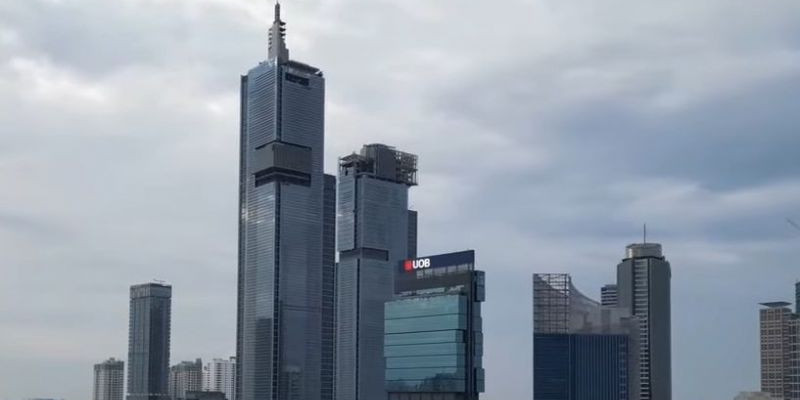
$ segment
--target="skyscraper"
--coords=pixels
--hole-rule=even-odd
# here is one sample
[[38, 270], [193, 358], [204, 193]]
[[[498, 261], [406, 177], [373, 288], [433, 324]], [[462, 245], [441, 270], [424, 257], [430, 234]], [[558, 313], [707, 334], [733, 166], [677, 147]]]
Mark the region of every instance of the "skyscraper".
[[765, 307], [760, 310], [761, 386], [762, 392], [768, 393], [778, 400], [800, 400], [800, 340], [798, 336], [800, 328], [800, 317], [791, 310], [791, 303], [785, 302], [770, 302], [761, 304]]
[[94, 375], [93, 400], [123, 400], [124, 370], [124, 362], [111, 358], [103, 362], [94, 365]]
[[276, 4], [274, 21], [269, 32], [268, 58], [243, 76], [241, 82], [239, 267], [237, 331], [237, 400], [303, 400], [330, 399], [332, 395], [334, 343], [334, 228], [335, 197], [334, 178], [323, 174], [325, 81], [321, 70], [290, 59], [285, 43], [285, 24], [280, 18], [280, 6]]
[[363, 146], [360, 153], [341, 158], [339, 164], [339, 219], [338, 223], [340, 260], [337, 270], [337, 368], [336, 391], [338, 399], [359, 400], [381, 400], [387, 397], [383, 381], [384, 373], [383, 343], [384, 335], [384, 303], [392, 298], [394, 291], [394, 275], [401, 260], [414, 257], [416, 233], [416, 214], [408, 211], [408, 188], [416, 184], [417, 156], [399, 151], [379, 143]]
[[224, 393], [227, 400], [234, 400], [235, 378], [235, 357], [231, 357], [227, 360], [221, 359], [214, 359], [206, 364], [203, 369], [203, 391], [212, 391]]
[[617, 267], [618, 305], [628, 310], [639, 320], [639, 372], [641, 400], [671, 400], [671, 279], [671, 266], [663, 255], [661, 245], [655, 243], [630, 244], [626, 248], [626, 256]]
[[485, 298], [485, 273], [475, 269], [474, 250], [406, 260], [396, 265], [395, 289], [396, 297], [385, 304], [384, 353], [386, 361], [385, 377], [389, 400], [478, 400], [480, 393], [484, 392], [485, 382], [482, 362], [483, 350], [483, 339], [481, 305]]
[[184, 361], [171, 367], [169, 378], [169, 392], [171, 400], [187, 400], [187, 392], [202, 391], [203, 367], [202, 360], [198, 358], [195, 362], [189, 361]]
[[638, 334], [635, 318], [625, 309], [604, 306], [580, 293], [572, 283], [571, 277], [567, 274], [533, 274], [533, 318], [534, 322], [533, 349], [533, 400], [638, 400], [636, 367], [638, 362], [636, 341]]
[[130, 291], [129, 336], [128, 367], [128, 400], [165, 400], [169, 398], [168, 391], [169, 362], [170, 352], [171, 302], [172, 286], [159, 283], [148, 283], [131, 286]]

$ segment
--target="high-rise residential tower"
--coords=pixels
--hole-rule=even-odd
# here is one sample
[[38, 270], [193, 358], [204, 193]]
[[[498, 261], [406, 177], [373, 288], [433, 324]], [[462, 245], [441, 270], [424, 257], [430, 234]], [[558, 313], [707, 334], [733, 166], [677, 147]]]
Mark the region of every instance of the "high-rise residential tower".
[[224, 393], [227, 400], [235, 400], [234, 396], [235, 382], [235, 367], [236, 361], [235, 357], [231, 357], [227, 360], [223, 359], [214, 359], [203, 367], [203, 390], [206, 391], [220, 392]]
[[274, 21], [269, 32], [268, 58], [243, 76], [241, 82], [239, 269], [237, 331], [237, 400], [307, 400], [330, 399], [333, 393], [335, 256], [335, 178], [323, 174], [325, 80], [320, 69], [290, 59], [285, 42], [285, 24], [280, 18], [280, 6], [276, 4]]
[[122, 400], [124, 394], [123, 390], [124, 380], [124, 362], [111, 358], [103, 362], [94, 365], [94, 375], [93, 400]]
[[406, 260], [396, 265], [395, 290], [396, 294], [393, 300], [385, 303], [384, 353], [386, 361], [385, 377], [389, 400], [478, 400], [485, 387], [483, 363], [483, 338], [481, 306], [485, 299], [485, 273], [475, 269], [475, 255], [473, 250], [465, 251]]
[[533, 274], [533, 400], [638, 400], [637, 349], [638, 326], [628, 310], [605, 306], [587, 297], [575, 288], [569, 274]]
[[656, 243], [642, 243], [626, 246], [626, 256], [617, 267], [617, 288], [618, 306], [627, 309], [639, 320], [639, 375], [641, 400], [671, 400], [671, 269], [670, 264], [663, 255], [661, 245]]
[[172, 289], [170, 285], [159, 283], [148, 283], [131, 286], [130, 291], [128, 372], [127, 400], [165, 400], [169, 398], [168, 391], [169, 362], [170, 352], [171, 302]]
[[336, 393], [338, 399], [359, 400], [385, 400], [383, 343], [384, 337], [384, 303], [392, 298], [394, 291], [394, 277], [399, 261], [415, 257], [416, 243], [416, 214], [408, 210], [408, 188], [416, 184], [417, 159], [415, 155], [398, 151], [391, 147], [379, 144], [363, 146], [360, 153], [341, 158], [339, 164], [338, 248], [340, 256], [337, 272], [337, 342]]
[[187, 400], [187, 392], [202, 391], [203, 369], [202, 360], [198, 358], [195, 362], [189, 361], [184, 361], [171, 367], [169, 378], [169, 392], [171, 400]]
[[800, 317], [791, 311], [791, 303], [785, 302], [768, 302], [761, 305], [765, 307], [760, 310], [761, 388], [762, 392], [768, 393], [777, 400], [800, 400], [800, 336]]

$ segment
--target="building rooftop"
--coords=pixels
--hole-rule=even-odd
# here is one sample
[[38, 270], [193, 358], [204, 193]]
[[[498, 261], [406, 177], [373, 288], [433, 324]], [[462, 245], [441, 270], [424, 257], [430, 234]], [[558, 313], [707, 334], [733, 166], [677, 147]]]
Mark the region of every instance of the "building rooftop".
[[778, 308], [787, 307], [791, 305], [791, 303], [782, 301], [779, 301], [775, 302], [770, 302], [760, 303], [760, 305], [770, 308]]
[[626, 259], [635, 258], [650, 257], [663, 258], [662, 248], [661, 244], [655, 243], [635, 243], [626, 246]]
[[360, 153], [354, 153], [339, 159], [340, 173], [344, 175], [350, 174], [359, 175], [366, 175], [374, 178], [413, 186], [417, 185], [417, 156], [413, 154], [399, 151], [393, 147], [382, 144], [367, 144], [362, 147]]

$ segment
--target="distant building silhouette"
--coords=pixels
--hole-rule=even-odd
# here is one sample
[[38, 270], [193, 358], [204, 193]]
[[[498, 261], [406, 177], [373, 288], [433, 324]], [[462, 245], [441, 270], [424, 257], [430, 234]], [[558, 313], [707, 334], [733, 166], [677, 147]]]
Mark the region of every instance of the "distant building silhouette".
[[159, 283], [148, 283], [131, 286], [130, 296], [129, 337], [128, 366], [128, 400], [165, 400], [169, 398], [168, 387], [170, 347], [171, 305], [172, 286]]

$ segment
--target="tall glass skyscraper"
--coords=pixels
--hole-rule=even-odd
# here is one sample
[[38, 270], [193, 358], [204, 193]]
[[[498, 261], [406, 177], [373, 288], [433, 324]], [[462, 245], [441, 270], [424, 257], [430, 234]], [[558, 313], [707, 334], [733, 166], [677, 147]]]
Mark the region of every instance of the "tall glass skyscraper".
[[484, 369], [482, 364], [483, 340], [481, 306], [485, 298], [485, 273], [475, 269], [474, 251], [466, 251], [406, 260], [397, 266], [398, 272], [395, 281], [396, 297], [385, 304], [385, 320], [384, 351], [386, 366], [385, 377], [389, 400], [477, 400], [485, 387]]
[[127, 400], [165, 400], [169, 398], [168, 389], [170, 346], [171, 311], [171, 298], [172, 290], [171, 286], [159, 283], [148, 283], [131, 286], [130, 291], [128, 370]]
[[636, 340], [638, 335], [637, 326], [627, 310], [611, 306], [605, 306], [585, 296], [574, 287], [569, 274], [533, 274], [533, 316], [534, 324], [533, 347], [533, 400], [638, 400], [636, 393], [636, 372], [631, 371], [637, 365]]
[[401, 260], [415, 257], [416, 247], [416, 214], [408, 211], [408, 188], [416, 184], [417, 157], [380, 144], [363, 146], [360, 153], [341, 158], [339, 165], [339, 219], [338, 223], [340, 260], [337, 271], [337, 347], [336, 390], [337, 398], [343, 400], [385, 400], [383, 344], [384, 332], [384, 303], [392, 298], [394, 291], [394, 275]]
[[270, 29], [268, 58], [243, 76], [241, 82], [240, 180], [239, 264], [237, 343], [237, 400], [305, 400], [330, 399], [333, 393], [335, 256], [334, 234], [335, 193], [334, 178], [323, 174], [325, 81], [319, 69], [290, 59], [285, 43], [285, 24], [280, 18], [280, 6], [276, 4], [274, 21]]
[[641, 400], [672, 400], [671, 365], [671, 264], [663, 257], [661, 245], [656, 243], [642, 243], [626, 246], [626, 256], [617, 268], [618, 305], [631, 311], [632, 315], [639, 319], [639, 352], [640, 356], [639, 369]]

